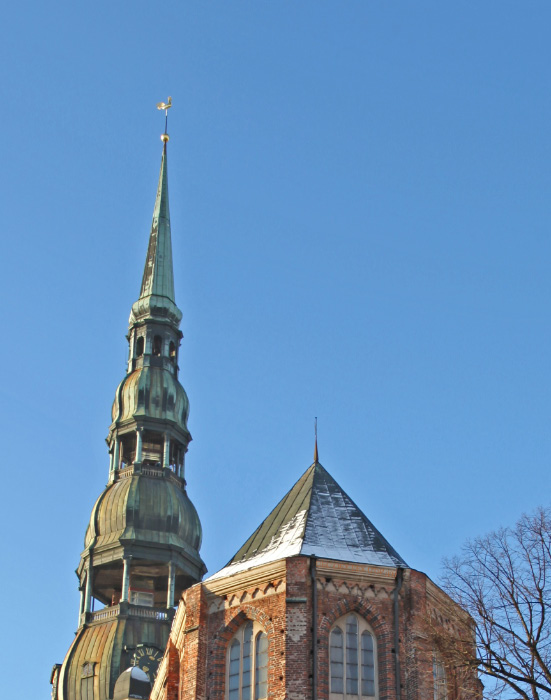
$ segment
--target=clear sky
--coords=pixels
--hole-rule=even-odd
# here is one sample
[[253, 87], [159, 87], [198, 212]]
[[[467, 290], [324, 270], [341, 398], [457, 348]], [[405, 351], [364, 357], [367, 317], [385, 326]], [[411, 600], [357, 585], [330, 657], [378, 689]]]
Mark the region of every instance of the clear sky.
[[22, 0], [4, 6], [0, 37], [3, 93], [0, 186], [3, 217], [2, 476], [0, 599], [2, 603], [3, 697], [48, 698], [51, 665], [61, 662], [76, 629], [78, 606], [76, 569], [90, 512], [107, 479], [108, 459], [105, 443], [115, 389], [125, 372], [127, 318], [140, 286], [160, 162], [163, 119], [154, 104], [171, 94], [169, 176], [177, 302], [184, 312], [180, 378], [190, 396], [192, 442], [187, 461], [188, 488], [204, 526], [203, 556], [211, 573], [222, 567], [312, 461], [314, 416], [318, 416], [320, 460], [410, 565], [438, 579], [441, 557], [455, 553], [465, 539], [514, 520], [524, 511], [549, 502], [551, 346], [551, 135], [551, 6], [550, 2], [325, 0], [43, 2]]

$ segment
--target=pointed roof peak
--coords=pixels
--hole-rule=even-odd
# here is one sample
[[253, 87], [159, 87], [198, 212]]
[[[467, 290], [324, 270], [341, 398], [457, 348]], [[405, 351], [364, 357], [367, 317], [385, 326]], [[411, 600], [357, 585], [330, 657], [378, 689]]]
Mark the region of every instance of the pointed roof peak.
[[163, 140], [163, 147], [160, 171], [147, 253], [139, 299], [133, 304], [128, 324], [131, 328], [133, 324], [149, 319], [167, 320], [175, 326], [179, 326], [182, 315], [175, 302], [172, 249], [168, 191], [167, 156], [167, 148], [168, 134]]
[[305, 472], [264, 521], [260, 525], [226, 566], [210, 578], [218, 578], [240, 572], [262, 564], [294, 556], [301, 555], [387, 567], [407, 567], [407, 564], [322, 465], [316, 460]]
[[148, 249], [139, 299], [152, 295], [165, 297], [175, 302], [171, 238], [168, 187], [167, 159], [167, 140], [163, 144], [162, 158]]

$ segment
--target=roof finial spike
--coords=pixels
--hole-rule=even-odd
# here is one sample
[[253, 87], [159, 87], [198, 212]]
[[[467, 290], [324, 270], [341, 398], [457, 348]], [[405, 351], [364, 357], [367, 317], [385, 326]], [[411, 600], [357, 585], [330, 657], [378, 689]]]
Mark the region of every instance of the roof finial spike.
[[314, 459], [314, 463], [317, 464], [319, 460], [318, 459], [318, 453], [317, 432], [317, 417], [315, 417], [315, 438]]
[[172, 99], [169, 95], [167, 103], [161, 102], [157, 104], [157, 110], [165, 110], [165, 132], [161, 135], [161, 139], [165, 144], [169, 141], [169, 136], [167, 132], [168, 111], [172, 106]]

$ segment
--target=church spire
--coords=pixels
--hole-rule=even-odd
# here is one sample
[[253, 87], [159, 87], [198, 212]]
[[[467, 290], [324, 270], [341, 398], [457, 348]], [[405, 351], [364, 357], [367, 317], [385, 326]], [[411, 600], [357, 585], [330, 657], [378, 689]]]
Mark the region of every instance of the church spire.
[[[127, 337], [129, 349], [127, 371], [115, 393], [107, 442], [109, 457], [109, 478], [93, 509], [77, 573], [80, 582], [81, 600], [77, 636], [55, 678], [58, 700], [77, 700], [85, 696], [99, 700], [119, 697], [117, 679], [134, 662], [152, 679], [169, 637], [174, 605], [186, 588], [200, 581], [206, 570], [199, 553], [202, 533], [200, 518], [186, 491], [185, 457], [191, 438], [188, 428], [189, 399], [178, 378], [182, 315], [175, 303], [168, 196], [167, 157], [168, 136], [165, 123], [162, 157], [145, 268], [139, 297], [132, 307]], [[94, 611], [93, 599], [105, 605], [105, 609]]]
[[168, 187], [167, 164], [167, 140], [164, 140], [163, 151], [148, 249], [140, 293], [140, 299], [153, 295], [165, 297], [175, 303], [171, 238]]
[[175, 302], [172, 250], [169, 206], [167, 160], [167, 143], [169, 139], [166, 131], [161, 137], [163, 144], [163, 148], [159, 178], [147, 253], [139, 298], [132, 306], [129, 322], [130, 330], [137, 323], [142, 323], [149, 320], [162, 321], [167, 321], [178, 329], [182, 315]]

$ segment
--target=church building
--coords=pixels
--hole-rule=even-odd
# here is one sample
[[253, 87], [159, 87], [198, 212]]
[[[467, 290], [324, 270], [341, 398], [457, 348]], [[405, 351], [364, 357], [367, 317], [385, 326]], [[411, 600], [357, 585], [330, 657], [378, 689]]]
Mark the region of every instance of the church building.
[[186, 490], [185, 461], [191, 437], [187, 424], [190, 402], [178, 378], [182, 315], [175, 303], [168, 193], [167, 146], [169, 138], [165, 128], [159, 180], [148, 249], [139, 298], [131, 308], [128, 333], [129, 351], [127, 372], [115, 392], [108, 437], [109, 465], [108, 482], [92, 509], [77, 572], [81, 597], [77, 632], [63, 662], [52, 667], [52, 700], [335, 700], [481, 700], [482, 692], [475, 670], [466, 673], [449, 665], [433, 631], [453, 627], [450, 617], [469, 619], [426, 575], [410, 567], [321, 464], [316, 443], [313, 462], [223, 569], [203, 580], [206, 568], [199, 554], [202, 534], [201, 522]]

